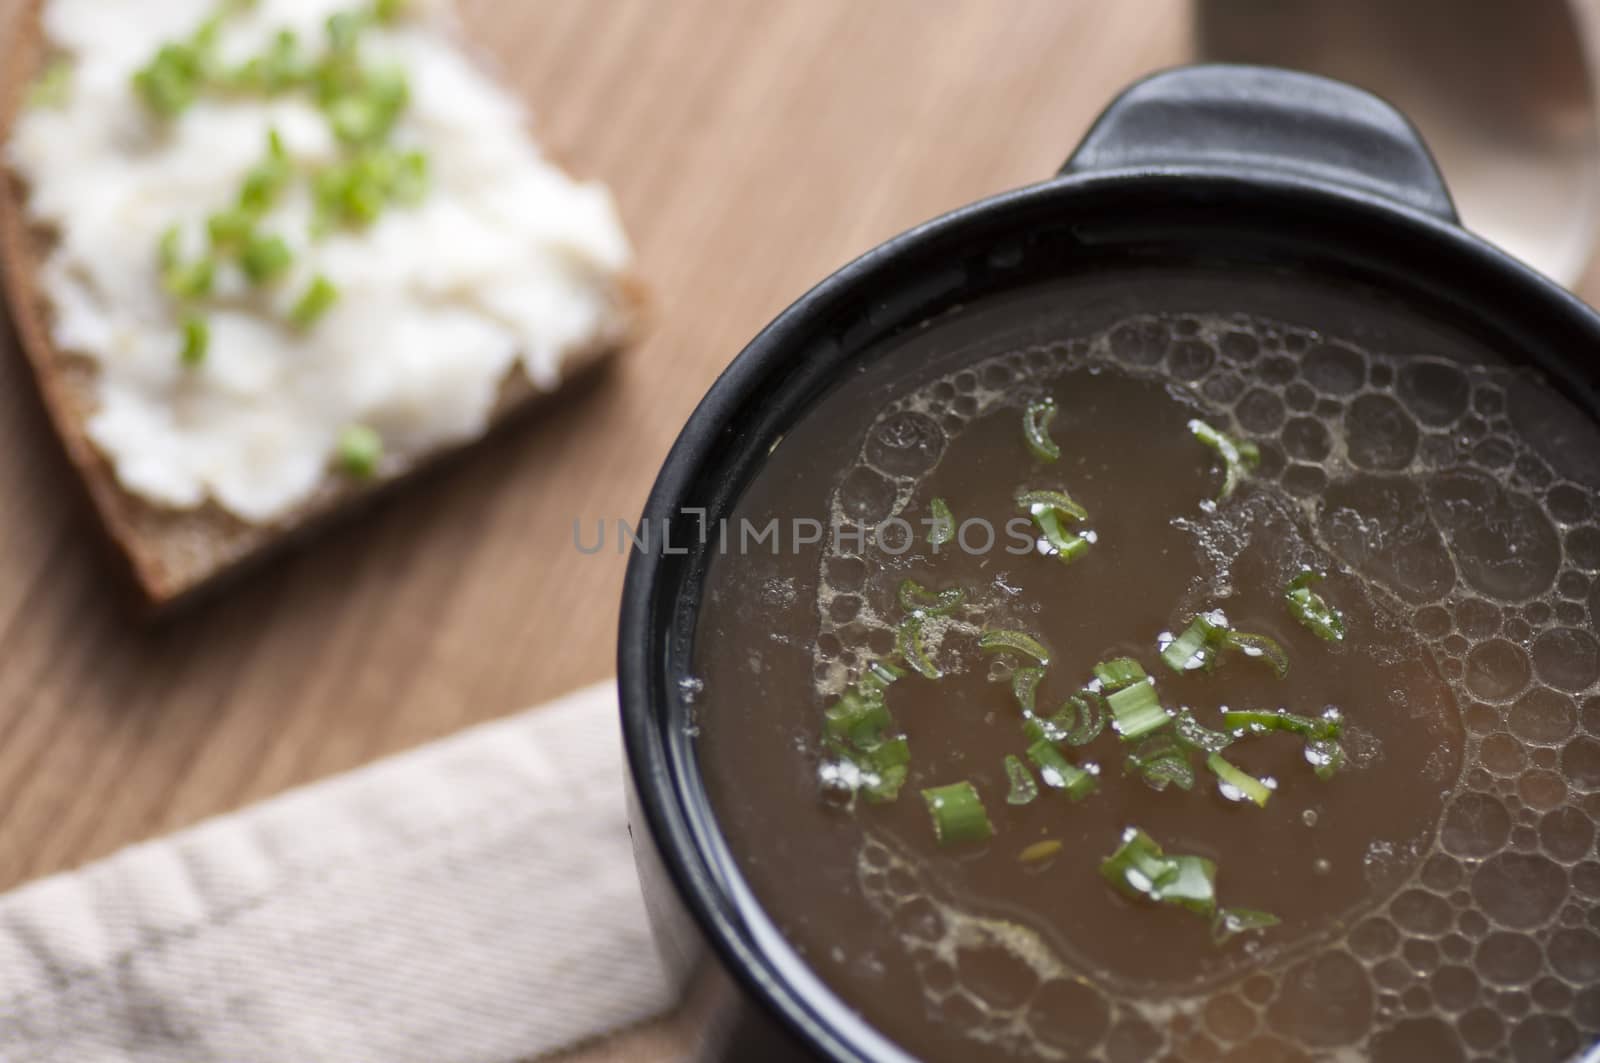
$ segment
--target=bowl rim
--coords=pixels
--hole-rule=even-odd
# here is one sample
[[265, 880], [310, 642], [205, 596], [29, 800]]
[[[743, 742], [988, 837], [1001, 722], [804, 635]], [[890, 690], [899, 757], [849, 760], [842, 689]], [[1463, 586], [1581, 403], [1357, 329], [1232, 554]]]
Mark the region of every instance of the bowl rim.
[[[652, 525], [682, 513], [717, 452], [751, 443], [729, 438], [729, 427], [758, 399], [768, 379], [812, 341], [815, 327], [899, 271], [926, 272], [955, 242], [1037, 211], [1071, 213], [1074, 202], [1114, 189], [1160, 201], [1179, 195], [1225, 206], [1289, 204], [1337, 212], [1342, 217], [1375, 225], [1390, 238], [1455, 267], [1445, 278], [1410, 277], [1417, 291], [1430, 291], [1504, 328], [1568, 396], [1600, 420], [1600, 357], [1585, 367], [1579, 353], [1546, 359], [1541, 350], [1600, 351], [1600, 314], [1558, 284], [1452, 221], [1372, 192], [1302, 176], [1180, 165], [1069, 173], [966, 204], [889, 239], [842, 266], [793, 302], [754, 337], [723, 371], [691, 414], [669, 452], [645, 502], [641, 519]], [[618, 629], [618, 686], [627, 769], [643, 821], [676, 894], [718, 962], [767, 1015], [819, 1058], [860, 1063], [910, 1063], [911, 1057], [873, 1029], [790, 949], [737, 871], [708, 807], [693, 807], [698, 779], [669, 733], [675, 700], [669, 669], [670, 640], [682, 626], [663, 576], [664, 542], [629, 551]], [[1476, 289], [1492, 303], [1466, 301], [1466, 290]], [[865, 342], [836, 356], [844, 361], [871, 344]]]

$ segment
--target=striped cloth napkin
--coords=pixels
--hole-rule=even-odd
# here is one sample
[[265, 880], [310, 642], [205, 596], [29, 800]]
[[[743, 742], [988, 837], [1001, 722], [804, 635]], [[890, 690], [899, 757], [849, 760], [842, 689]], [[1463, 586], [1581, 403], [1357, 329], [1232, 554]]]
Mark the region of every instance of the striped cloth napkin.
[[628, 845], [614, 686], [608, 683], [120, 853], [79, 871], [46, 879], [0, 897], [0, 1061], [183, 1063], [512, 1063], [539, 1057], [666, 1011], [674, 997], [652, 948]]

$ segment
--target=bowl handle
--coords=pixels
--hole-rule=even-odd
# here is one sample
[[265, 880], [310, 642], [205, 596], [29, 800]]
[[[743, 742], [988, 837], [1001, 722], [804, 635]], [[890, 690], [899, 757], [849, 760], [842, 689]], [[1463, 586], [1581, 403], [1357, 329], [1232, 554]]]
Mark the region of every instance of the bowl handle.
[[1241, 173], [1268, 171], [1377, 195], [1457, 224], [1458, 217], [1437, 166], [1416, 129], [1399, 111], [1370, 93], [1333, 79], [1275, 68], [1225, 64], [1205, 64], [1178, 68], [1153, 75], [1129, 87], [1107, 107], [1062, 169], [1063, 175], [1110, 170], [1156, 172], [1197, 169]]

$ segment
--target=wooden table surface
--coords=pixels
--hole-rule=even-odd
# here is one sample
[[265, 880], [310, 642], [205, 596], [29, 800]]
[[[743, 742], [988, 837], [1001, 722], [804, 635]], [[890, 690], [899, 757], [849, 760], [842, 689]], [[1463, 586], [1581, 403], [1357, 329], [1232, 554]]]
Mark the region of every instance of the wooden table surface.
[[[7, 329], [0, 339], [0, 496], [0, 889], [510, 712], [611, 674], [623, 557], [579, 554], [572, 544], [573, 520], [636, 516], [660, 460], [701, 393], [760, 326], [831, 269], [905, 227], [966, 201], [1050, 175], [1110, 95], [1136, 75], [1186, 58], [1190, 25], [1183, 0], [1107, 4], [1098, 0], [790, 0], [784, 4], [715, 0], [463, 0], [468, 31], [533, 107], [542, 140], [578, 173], [605, 178], [616, 192], [655, 302], [652, 334], [594, 385], [177, 620], [147, 627], [114, 594], [91, 514], [74, 489]], [[573, 1063], [668, 1058], [674, 1030], [663, 1023], [569, 1056]], [[21, 0], [0, 0], [9, 33]]]

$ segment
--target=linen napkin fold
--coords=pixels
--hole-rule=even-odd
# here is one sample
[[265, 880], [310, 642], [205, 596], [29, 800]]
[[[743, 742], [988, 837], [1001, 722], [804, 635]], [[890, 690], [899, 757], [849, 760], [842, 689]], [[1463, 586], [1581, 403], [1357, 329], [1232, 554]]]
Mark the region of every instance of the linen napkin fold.
[[651, 946], [628, 843], [614, 685], [607, 683], [114, 855], [77, 872], [48, 878], [0, 897], [0, 1061], [184, 1063], [510, 1063], [534, 1058], [667, 1010], [674, 997]]

